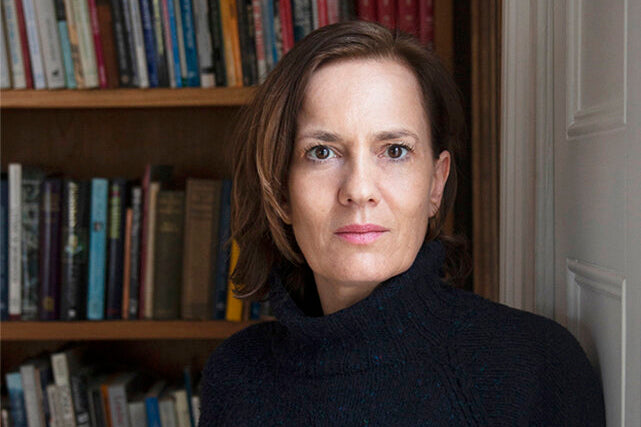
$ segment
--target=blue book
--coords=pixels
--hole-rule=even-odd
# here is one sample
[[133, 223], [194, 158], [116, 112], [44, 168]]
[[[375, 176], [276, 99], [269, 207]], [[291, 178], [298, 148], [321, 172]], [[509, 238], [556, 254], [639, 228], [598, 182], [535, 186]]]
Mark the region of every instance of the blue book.
[[183, 86], [188, 87], [200, 87], [200, 77], [197, 48], [192, 6], [191, 0], [180, 0], [180, 11], [182, 19], [183, 36], [187, 69], [187, 76]]
[[7, 388], [10, 401], [10, 405], [11, 425], [15, 427], [27, 427], [26, 410], [24, 396], [24, 391], [22, 383], [22, 378], [20, 372], [12, 372], [5, 375]]
[[278, 54], [276, 44], [276, 40], [274, 16], [274, 0], [261, 0], [261, 5], [263, 25], [263, 33], [265, 49], [265, 55], [267, 68], [267, 72], [271, 71], [274, 67], [278, 60]]
[[164, 380], [159, 380], [153, 384], [150, 390], [146, 393], [145, 398], [145, 406], [147, 418], [147, 427], [162, 427], [160, 419], [160, 414], [158, 398], [164, 389], [166, 384]]
[[257, 301], [255, 301], [250, 303], [250, 320], [259, 320], [260, 318], [261, 307], [261, 303]]
[[151, 5], [150, 0], [140, 0], [140, 9], [142, 24], [145, 52], [147, 63], [149, 82], [149, 87], [159, 87], [159, 78], [157, 66], [156, 39], [155, 39]]
[[8, 320], [8, 181], [4, 173], [2, 179], [0, 182], [0, 320]]
[[57, 20], [62, 54], [65, 73], [65, 77], [66, 87], [72, 89], [77, 87], [75, 76], [74, 67], [71, 52], [71, 47], [69, 37], [64, 0], [54, 0], [55, 11]]
[[221, 196], [219, 220], [217, 257], [214, 275], [214, 288], [212, 293], [213, 299], [213, 318], [218, 320], [225, 319], [227, 293], [228, 273], [230, 253], [230, 247], [227, 243], [230, 238], [231, 206], [231, 180], [223, 180], [221, 188]]
[[173, 0], [166, 1], [169, 21], [169, 30], [171, 41], [171, 46], [166, 46], [167, 50], [171, 49], [172, 55], [175, 80], [176, 87], [178, 88], [182, 87], [182, 82], [180, 57], [177, 32], [176, 17], [176, 13]]
[[108, 186], [108, 180], [103, 178], [93, 178], [91, 181], [91, 199], [89, 241], [88, 280], [87, 307], [87, 320], [104, 320], [105, 293], [106, 267], [106, 241]]
[[197, 421], [199, 420], [195, 420], [194, 408], [192, 404], [193, 390], [191, 374], [191, 367], [186, 365], [183, 369], [183, 374], [184, 384], [187, 396], [187, 403], [191, 427], [196, 427]]

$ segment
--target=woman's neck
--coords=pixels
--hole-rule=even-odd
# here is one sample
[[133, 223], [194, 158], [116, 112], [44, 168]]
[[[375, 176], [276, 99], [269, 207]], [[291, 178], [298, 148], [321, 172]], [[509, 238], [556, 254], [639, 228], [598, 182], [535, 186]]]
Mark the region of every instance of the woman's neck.
[[349, 307], [366, 298], [380, 284], [375, 282], [339, 283], [329, 283], [322, 278], [315, 275], [315, 280], [318, 293], [324, 315], [332, 314]]

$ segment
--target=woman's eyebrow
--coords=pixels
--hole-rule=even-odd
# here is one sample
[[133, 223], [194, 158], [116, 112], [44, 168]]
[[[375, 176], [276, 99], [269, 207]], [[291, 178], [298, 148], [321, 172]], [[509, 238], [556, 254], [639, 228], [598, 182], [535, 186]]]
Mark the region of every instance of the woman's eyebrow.
[[340, 140], [340, 138], [337, 134], [322, 130], [315, 130], [313, 131], [307, 132], [300, 135], [297, 139], [301, 139], [308, 138], [318, 140], [325, 142], [336, 142]]
[[393, 129], [391, 130], [387, 130], [378, 132], [374, 134], [374, 140], [380, 141], [384, 141], [388, 140], [397, 139], [404, 137], [410, 137], [414, 139], [418, 142], [419, 140], [418, 136], [413, 132], [407, 129]]

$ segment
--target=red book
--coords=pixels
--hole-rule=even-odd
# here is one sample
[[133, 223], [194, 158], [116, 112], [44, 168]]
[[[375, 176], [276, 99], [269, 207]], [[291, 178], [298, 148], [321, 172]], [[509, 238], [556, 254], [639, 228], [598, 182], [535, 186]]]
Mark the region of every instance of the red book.
[[318, 28], [328, 25], [329, 22], [328, 17], [328, 4], [327, 0], [317, 0], [318, 20]]
[[28, 47], [28, 41], [27, 37], [25, 20], [23, 8], [21, 0], [15, 0], [17, 18], [20, 36], [20, 41], [22, 53], [25, 76], [26, 84], [26, 88], [31, 89], [33, 88], [33, 79], [30, 61], [30, 55]]
[[328, 24], [339, 23], [340, 19], [339, 0], [325, 0], [327, 5], [327, 12]]
[[402, 31], [418, 37], [418, 0], [398, 0], [398, 28]]
[[279, 0], [279, 14], [281, 23], [282, 41], [283, 55], [287, 53], [294, 45], [293, 19], [291, 5], [291, 0]]
[[357, 14], [358, 18], [363, 20], [370, 21], [377, 21], [376, 6], [376, 0], [357, 0]]
[[377, 10], [378, 22], [379, 22], [388, 28], [393, 30], [396, 25], [396, 21], [395, 17], [396, 13], [396, 0], [377, 0]]
[[99, 22], [97, 8], [95, 0], [88, 0], [88, 7], [89, 11], [96, 58], [96, 63], [98, 70], [98, 75], [100, 88], [107, 88], [108, 86], [106, 70], [99, 27]]
[[433, 0], [419, 0], [419, 41], [426, 46], [431, 46], [433, 42], [434, 36], [434, 29]]

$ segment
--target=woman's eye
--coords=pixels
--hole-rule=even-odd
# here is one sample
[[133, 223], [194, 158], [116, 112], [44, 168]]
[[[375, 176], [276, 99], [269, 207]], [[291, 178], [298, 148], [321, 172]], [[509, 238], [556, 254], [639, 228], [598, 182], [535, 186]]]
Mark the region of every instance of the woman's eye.
[[329, 147], [320, 145], [311, 148], [307, 153], [307, 156], [313, 160], [326, 160], [336, 155]]
[[387, 147], [386, 152], [387, 156], [393, 159], [399, 159], [405, 156], [408, 152], [408, 148], [402, 145], [396, 144]]

